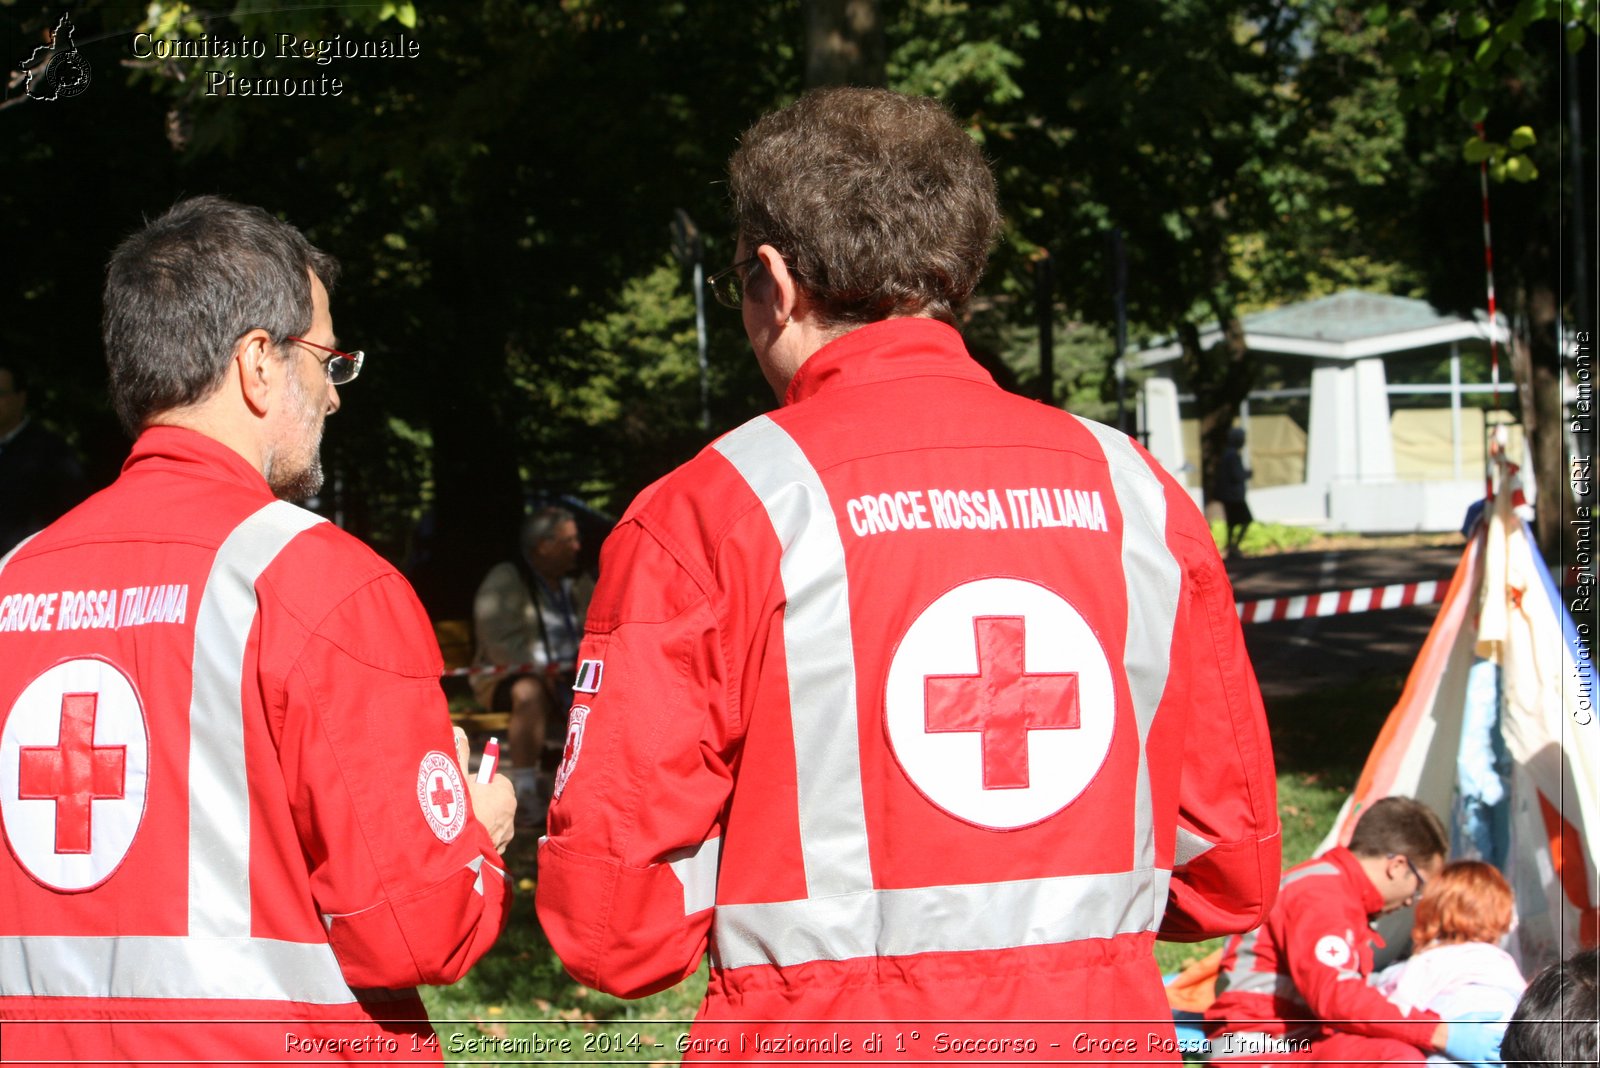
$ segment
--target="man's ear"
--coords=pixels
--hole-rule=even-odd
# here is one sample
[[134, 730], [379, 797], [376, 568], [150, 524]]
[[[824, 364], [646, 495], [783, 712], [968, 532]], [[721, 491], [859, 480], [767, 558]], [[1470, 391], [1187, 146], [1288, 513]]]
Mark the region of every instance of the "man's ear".
[[772, 245], [764, 244], [757, 247], [756, 254], [767, 277], [767, 286], [754, 286], [750, 295], [759, 297], [759, 302], [778, 327], [786, 324], [794, 314], [799, 299], [798, 282], [779, 252]]
[[273, 390], [284, 370], [270, 335], [264, 329], [254, 328], [236, 340], [233, 356], [233, 367], [238, 376], [241, 396], [247, 407], [256, 415], [263, 416], [270, 410]]

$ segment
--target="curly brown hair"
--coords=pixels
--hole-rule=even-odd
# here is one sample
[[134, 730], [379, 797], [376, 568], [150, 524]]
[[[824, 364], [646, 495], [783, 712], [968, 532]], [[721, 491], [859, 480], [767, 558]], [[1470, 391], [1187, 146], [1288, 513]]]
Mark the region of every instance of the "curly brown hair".
[[1412, 936], [1414, 945], [1419, 949], [1432, 946], [1470, 942], [1496, 943], [1512, 928], [1514, 897], [1509, 884], [1495, 867], [1483, 861], [1463, 860], [1447, 864], [1438, 875], [1429, 881], [1416, 907]]
[[955, 325], [978, 282], [1000, 224], [994, 179], [979, 147], [939, 102], [878, 89], [835, 87], [810, 91], [794, 103], [759, 120], [746, 132], [730, 162], [730, 186], [738, 231], [748, 251], [767, 243], [782, 254], [827, 325], [852, 326], [896, 316], [923, 314]]

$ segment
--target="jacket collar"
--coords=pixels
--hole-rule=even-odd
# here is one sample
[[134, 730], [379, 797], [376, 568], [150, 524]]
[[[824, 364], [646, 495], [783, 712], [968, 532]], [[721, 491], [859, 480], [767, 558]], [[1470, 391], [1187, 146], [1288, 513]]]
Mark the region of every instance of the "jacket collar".
[[263, 475], [232, 449], [197, 431], [175, 426], [152, 426], [141, 432], [122, 468], [124, 475], [140, 471], [169, 471], [231, 483], [259, 492], [263, 497], [272, 498], [273, 494]]
[[1349, 884], [1359, 894], [1363, 910], [1369, 919], [1378, 915], [1383, 909], [1385, 902], [1381, 892], [1368, 876], [1357, 858], [1348, 848], [1340, 846], [1328, 851], [1325, 858], [1339, 867]]
[[930, 375], [959, 378], [993, 384], [992, 377], [971, 359], [959, 331], [944, 323], [927, 318], [899, 317], [863, 325], [822, 346], [803, 363], [786, 390], [783, 405], [793, 405], [825, 390], [903, 378]]

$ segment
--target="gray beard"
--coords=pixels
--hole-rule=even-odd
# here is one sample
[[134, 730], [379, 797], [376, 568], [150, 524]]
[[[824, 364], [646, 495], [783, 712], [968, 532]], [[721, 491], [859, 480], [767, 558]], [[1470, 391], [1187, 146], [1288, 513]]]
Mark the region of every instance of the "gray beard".
[[289, 394], [298, 411], [299, 437], [311, 440], [310, 457], [306, 464], [298, 470], [286, 471], [280, 469], [279, 456], [269, 457], [266, 467], [266, 477], [270, 488], [278, 498], [288, 501], [300, 501], [315, 495], [323, 486], [324, 476], [320, 455], [320, 448], [323, 430], [323, 417], [314, 407], [297, 377], [291, 375], [289, 382]]
[[280, 477], [274, 472], [268, 475], [269, 486], [277, 498], [287, 501], [300, 501], [316, 495], [324, 483], [324, 474], [319, 451], [313, 458], [309, 465], [299, 471]]

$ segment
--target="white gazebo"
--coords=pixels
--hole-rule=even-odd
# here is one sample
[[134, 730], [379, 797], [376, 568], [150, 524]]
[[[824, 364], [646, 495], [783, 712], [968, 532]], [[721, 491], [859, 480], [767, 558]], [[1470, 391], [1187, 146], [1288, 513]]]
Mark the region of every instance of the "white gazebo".
[[[1495, 393], [1486, 358], [1491, 328], [1485, 316], [1467, 319], [1440, 313], [1423, 300], [1352, 291], [1244, 316], [1245, 342], [1263, 368], [1261, 387], [1251, 392], [1242, 413], [1254, 475], [1248, 499], [1254, 515], [1263, 520], [1362, 532], [1437, 531], [1457, 529], [1467, 506], [1483, 493], [1484, 423], [1506, 420], [1515, 406], [1515, 389], [1508, 381], [1499, 385], [1495, 403], [1486, 412], [1482, 395]], [[1198, 430], [1191, 396], [1183, 393], [1175, 374], [1181, 351], [1175, 342], [1139, 351], [1129, 362], [1154, 373], [1142, 387], [1138, 412], [1141, 432], [1154, 455], [1199, 496]], [[1221, 340], [1215, 325], [1201, 332], [1201, 345], [1207, 348]], [[1503, 322], [1495, 323], [1493, 337], [1502, 346], [1509, 338]]]

